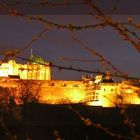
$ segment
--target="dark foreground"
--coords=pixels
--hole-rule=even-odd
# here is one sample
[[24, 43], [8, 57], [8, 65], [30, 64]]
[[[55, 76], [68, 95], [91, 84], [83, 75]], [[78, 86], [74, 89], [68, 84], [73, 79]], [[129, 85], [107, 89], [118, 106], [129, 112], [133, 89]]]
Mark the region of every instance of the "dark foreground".
[[[108, 135], [105, 131], [100, 129], [93, 126], [86, 126], [85, 124], [80, 118], [77, 114], [80, 114], [83, 118], [89, 118], [93, 123], [100, 124], [105, 128], [114, 133], [120, 135], [131, 136], [131, 131], [130, 127], [124, 124], [124, 121], [127, 125], [127, 122], [123, 114], [120, 113], [120, 109], [118, 108], [106, 108], [96, 107], [81, 105], [71, 105], [74, 111], [70, 109], [69, 110], [69, 105], [46, 105], [32, 104], [28, 104], [28, 105], [20, 107], [21, 109], [22, 107], [22, 119], [18, 121], [11, 117], [10, 115], [5, 117], [5, 121], [7, 126], [12, 134], [18, 136], [18, 140], [26, 140], [28, 136], [31, 140], [88, 140], [113, 140], [117, 139], [119, 138], [115, 137]], [[129, 118], [133, 120], [135, 127], [135, 132], [140, 135], [140, 106], [134, 106], [126, 109], [127, 114]], [[0, 134], [0, 140], [9, 140], [1, 127]], [[75, 111], [74, 113], [75, 110], [77, 113], [76, 115]]]

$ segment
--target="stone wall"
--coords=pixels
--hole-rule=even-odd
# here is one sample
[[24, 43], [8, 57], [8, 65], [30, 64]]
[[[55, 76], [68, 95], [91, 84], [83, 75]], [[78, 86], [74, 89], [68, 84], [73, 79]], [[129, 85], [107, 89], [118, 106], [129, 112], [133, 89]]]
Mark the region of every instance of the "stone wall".
[[27, 93], [27, 91], [30, 95], [34, 95], [38, 97], [39, 97], [39, 102], [43, 103], [52, 104], [59, 104], [80, 103], [86, 103], [92, 101], [94, 105], [98, 105], [97, 104], [104, 107], [114, 107], [118, 104], [140, 104], [140, 89], [139, 87], [135, 87], [131, 85], [127, 85], [123, 83], [104, 83], [96, 84], [91, 81], [71, 81], [51, 80], [29, 80], [13, 79], [5, 77], [2, 78], [0, 78], [0, 87], [12, 89], [12, 95], [13, 95], [18, 98], [18, 96], [22, 95], [23, 93]]

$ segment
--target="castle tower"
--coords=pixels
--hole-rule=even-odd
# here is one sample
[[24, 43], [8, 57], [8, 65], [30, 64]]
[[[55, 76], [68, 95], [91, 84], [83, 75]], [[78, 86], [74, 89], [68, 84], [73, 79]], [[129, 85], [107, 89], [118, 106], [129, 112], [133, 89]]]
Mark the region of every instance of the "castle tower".
[[33, 53], [31, 49], [31, 54], [29, 59], [30, 59], [29, 63], [24, 64], [16, 63], [16, 61], [14, 60], [10, 60], [6, 63], [2, 63], [0, 66], [0, 76], [3, 77], [9, 77], [9, 76], [13, 77], [17, 76], [21, 79], [30, 80], [51, 80], [51, 75], [50, 62], [47, 62], [45, 61], [40, 57], [33, 55]]

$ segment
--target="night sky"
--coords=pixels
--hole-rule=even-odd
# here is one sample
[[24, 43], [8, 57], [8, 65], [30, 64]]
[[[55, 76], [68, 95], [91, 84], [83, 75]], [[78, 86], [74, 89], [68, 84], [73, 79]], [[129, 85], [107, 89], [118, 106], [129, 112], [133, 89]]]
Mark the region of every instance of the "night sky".
[[[140, 77], [140, 55], [132, 45], [122, 39], [119, 34], [110, 27], [90, 29], [85, 29], [78, 31], [74, 31], [77, 37], [81, 39], [88, 47], [94, 49], [98, 52], [104, 55], [105, 58], [110, 61], [123, 72], [127, 73], [131, 76], [135, 76]], [[79, 62], [71, 61], [63, 61], [59, 58], [63, 57], [74, 58], [89, 59], [93, 59], [93, 60], [97, 59], [88, 52], [80, 47], [80, 45], [71, 38], [71, 34], [65, 29], [61, 29], [51, 28], [38, 40], [32, 44], [33, 53], [36, 55], [41, 56], [44, 60], [52, 62], [55, 64], [65, 66], [72, 66], [78, 68], [90, 70], [96, 70], [105, 71], [101, 64], [96, 62], [90, 63]], [[0, 15], [0, 53], [6, 50], [13, 49], [18, 49], [24, 47], [31, 41], [33, 36], [40, 32], [44, 27], [42, 23], [35, 21], [29, 21], [23, 18], [19, 18], [7, 15]], [[64, 24], [68, 24], [70, 23], [78, 25], [91, 24], [98, 22], [92, 17], [88, 15], [78, 14], [74, 14], [72, 15], [68, 14], [64, 15], [64, 14], [55, 15], [49, 14], [51, 15], [44, 15], [46, 19], [59, 23]], [[52, 74], [54, 79], [79, 80], [84, 73], [75, 72], [71, 71], [54, 69], [53, 67]], [[123, 21], [127, 22], [127, 18], [131, 16], [134, 22], [140, 22], [140, 14], [127, 15], [121, 14], [120, 15], [116, 14], [111, 16], [116, 20]], [[29, 58], [30, 54], [30, 49], [26, 49], [20, 56]], [[140, 32], [136, 31], [139, 36]], [[21, 62], [21, 59], [16, 61]], [[131, 30], [135, 30], [132, 27]]]

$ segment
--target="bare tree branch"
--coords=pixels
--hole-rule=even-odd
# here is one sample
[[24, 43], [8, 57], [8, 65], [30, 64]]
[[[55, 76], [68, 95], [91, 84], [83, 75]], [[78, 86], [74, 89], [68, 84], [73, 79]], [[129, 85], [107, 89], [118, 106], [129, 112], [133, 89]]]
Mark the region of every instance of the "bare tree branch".
[[80, 47], [81, 47], [89, 52], [94, 56], [98, 57], [98, 58], [105, 69], [106, 70], [108, 71], [109, 69], [108, 65], [109, 66], [116, 72], [122, 75], [127, 77], [127, 75], [123, 73], [111, 63], [111, 61], [106, 60], [103, 55], [92, 49], [85, 45], [82, 40], [81, 40], [74, 34], [75, 33], [70, 31], [71, 35], [73, 40], [77, 42], [79, 45], [80, 43]]
[[130, 31], [125, 27], [119, 23], [113, 20], [112, 19], [111, 17], [107, 16], [94, 4], [92, 0], [85, 0], [85, 3], [86, 1], [88, 5], [92, 12], [92, 13], [95, 12], [97, 13], [99, 19], [104, 22], [109, 24], [111, 26], [116, 30], [117, 30], [120, 35], [127, 41], [132, 44], [135, 49], [140, 53], [140, 41], [138, 40], [134, 41], [136, 40], [132, 39], [133, 38], [129, 36], [127, 32], [129, 31], [130, 34], [132, 32]]

